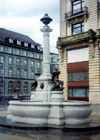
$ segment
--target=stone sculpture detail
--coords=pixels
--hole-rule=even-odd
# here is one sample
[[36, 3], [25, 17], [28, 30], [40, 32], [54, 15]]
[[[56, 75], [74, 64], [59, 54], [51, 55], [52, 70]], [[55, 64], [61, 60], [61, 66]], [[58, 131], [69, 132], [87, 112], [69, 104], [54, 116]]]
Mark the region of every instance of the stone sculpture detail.
[[31, 88], [32, 86], [32, 91], [36, 89], [38, 85], [37, 81], [35, 79], [35, 82], [33, 82]]
[[64, 82], [60, 80], [59, 81], [59, 77], [60, 71], [57, 71], [57, 68], [56, 71], [52, 73], [52, 80], [54, 83], [54, 85], [52, 89], [50, 90], [55, 91], [63, 91], [64, 87], [63, 86]]

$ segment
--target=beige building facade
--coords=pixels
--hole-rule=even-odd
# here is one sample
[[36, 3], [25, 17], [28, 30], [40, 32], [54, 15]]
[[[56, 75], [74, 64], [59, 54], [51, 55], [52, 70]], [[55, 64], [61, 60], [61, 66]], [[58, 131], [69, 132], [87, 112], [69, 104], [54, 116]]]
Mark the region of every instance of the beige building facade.
[[74, 100], [83, 100], [92, 102], [94, 104], [100, 104], [100, 0], [60, 0], [60, 37], [59, 37], [57, 42], [57, 46], [59, 53], [59, 69], [61, 72], [60, 79], [64, 81], [64, 94], [66, 101], [67, 99]]

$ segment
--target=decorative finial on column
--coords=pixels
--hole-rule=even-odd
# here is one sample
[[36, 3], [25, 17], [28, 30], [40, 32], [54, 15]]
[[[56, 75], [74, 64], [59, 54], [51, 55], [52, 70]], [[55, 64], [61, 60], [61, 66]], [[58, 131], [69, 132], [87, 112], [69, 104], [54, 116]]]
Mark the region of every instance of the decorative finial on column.
[[52, 20], [48, 15], [47, 13], [46, 13], [43, 18], [40, 19], [41, 23], [42, 22], [47, 26]]

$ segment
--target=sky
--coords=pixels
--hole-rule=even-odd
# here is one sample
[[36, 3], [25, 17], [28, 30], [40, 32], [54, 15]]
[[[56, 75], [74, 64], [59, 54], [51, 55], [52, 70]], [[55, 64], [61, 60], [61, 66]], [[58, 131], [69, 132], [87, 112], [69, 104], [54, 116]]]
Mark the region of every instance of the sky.
[[0, 27], [3, 28], [20, 33], [26, 35], [27, 35], [31, 38], [36, 42], [41, 44], [43, 48], [43, 33], [39, 30], [43, 28], [43, 24], [40, 20], [44, 15], [46, 12], [53, 20], [49, 25], [52, 30], [53, 28], [53, 30], [50, 34], [50, 52], [57, 53], [58, 53], [57, 48], [56, 50], [56, 45], [57, 39], [60, 35], [59, 34], [60, 29], [59, 28], [59, 0], [1, 0], [0, 3]]

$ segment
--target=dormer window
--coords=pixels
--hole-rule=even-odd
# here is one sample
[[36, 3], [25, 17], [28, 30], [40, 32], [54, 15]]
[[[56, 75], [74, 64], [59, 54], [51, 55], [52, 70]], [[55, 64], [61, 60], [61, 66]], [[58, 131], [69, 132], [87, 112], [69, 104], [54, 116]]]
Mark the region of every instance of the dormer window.
[[13, 39], [9, 38], [9, 43], [13, 43]]
[[38, 48], [38, 46], [36, 44], [35, 47], [36, 51]]
[[31, 44], [31, 48], [34, 48], [34, 46], [35, 45]]
[[40, 46], [38, 46], [38, 50], [40, 50]]
[[27, 47], [28, 47], [28, 43], [24, 42], [24, 46]]
[[19, 40], [17, 40], [17, 45], [21, 45], [21, 41]]

